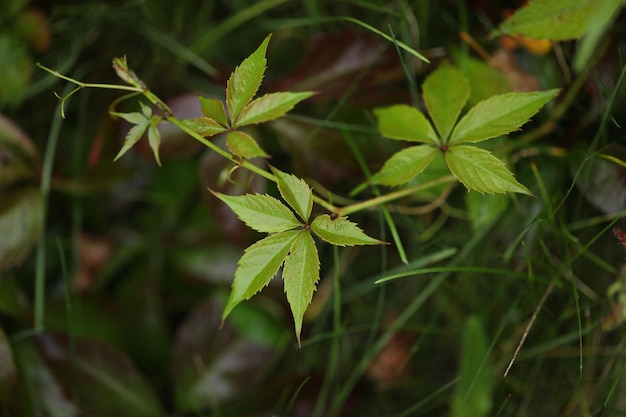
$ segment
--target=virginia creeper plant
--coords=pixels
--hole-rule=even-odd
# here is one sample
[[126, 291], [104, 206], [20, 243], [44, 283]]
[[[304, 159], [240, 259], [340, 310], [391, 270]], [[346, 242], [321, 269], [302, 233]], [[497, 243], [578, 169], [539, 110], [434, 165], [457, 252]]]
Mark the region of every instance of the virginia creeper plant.
[[[347, 219], [346, 214], [381, 205], [405, 196], [416, 188], [409, 187], [344, 207], [337, 207], [313, 193], [312, 188], [302, 179], [271, 166], [266, 171], [251, 163], [248, 159], [268, 156], [255, 139], [240, 128], [274, 120], [283, 116], [298, 103], [314, 94], [310, 92], [277, 92], [255, 98], [265, 73], [267, 48], [271, 35], [262, 42], [260, 46], [233, 71], [227, 83], [225, 101], [211, 98], [199, 97], [203, 117], [184, 120], [178, 119], [161, 99], [154, 95], [129, 67], [125, 58], [115, 58], [112, 65], [119, 77], [130, 85], [85, 84], [43, 67], [47, 71], [78, 86], [64, 100], [81, 89], [87, 87], [119, 89], [142, 95], [153, 107], [140, 101], [140, 112], [122, 113], [111, 110], [111, 114], [133, 124], [116, 159], [122, 156], [146, 134], [156, 161], [160, 166], [158, 124], [167, 120], [238, 167], [247, 169], [274, 182], [283, 201], [266, 194], [227, 195], [210, 190], [214, 195], [228, 206], [250, 228], [268, 235], [247, 248], [238, 263], [229, 297], [222, 315], [223, 321], [238, 304], [259, 292], [281, 271], [286, 297], [294, 316], [295, 332], [299, 344], [303, 317], [319, 281], [320, 262], [315, 239], [338, 246], [373, 245], [385, 243], [367, 235], [354, 223]], [[423, 97], [432, 124], [418, 108], [400, 104], [374, 110], [380, 133], [388, 138], [416, 143], [397, 152], [386, 161], [381, 170], [369, 179], [368, 185], [403, 186], [426, 169], [438, 153], [442, 153], [450, 171], [467, 189], [483, 193], [514, 192], [531, 195], [530, 191], [515, 179], [503, 161], [475, 144], [517, 130], [558, 94], [558, 90], [497, 95], [476, 104], [458, 120], [466, 105], [471, 87], [467, 78], [450, 64], [444, 63], [429, 76], [422, 85]], [[206, 138], [226, 133], [226, 149], [221, 148]], [[330, 212], [312, 217], [312, 209], [314, 202]], [[439, 178], [421, 188], [439, 185], [443, 181]]]

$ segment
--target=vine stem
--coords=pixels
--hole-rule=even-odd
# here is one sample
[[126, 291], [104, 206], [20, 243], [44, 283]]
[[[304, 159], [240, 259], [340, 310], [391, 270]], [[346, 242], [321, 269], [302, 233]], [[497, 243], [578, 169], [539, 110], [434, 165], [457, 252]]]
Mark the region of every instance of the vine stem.
[[431, 188], [435, 186], [457, 180], [453, 175], [447, 175], [437, 179], [410, 187], [404, 188], [394, 192], [386, 194], [367, 200], [346, 206], [337, 210], [336, 214], [340, 216], [346, 216], [352, 213], [378, 206], [386, 203], [409, 195], [421, 191]]
[[[182, 121], [174, 116], [172, 111], [161, 99], [144, 86], [137, 83], [133, 85], [106, 84], [94, 83], [85, 83], [64, 75], [37, 62], [38, 67], [59, 78], [75, 84], [77, 88], [63, 97], [57, 95], [62, 102], [62, 113], [63, 117], [63, 102], [72, 95], [81, 89], [92, 88], [129, 91], [141, 94], [156, 107], [164, 110], [169, 114], [165, 119], [208, 148], [235, 164], [267, 179], [276, 183], [277, 179], [273, 174], [253, 164], [247, 160], [241, 160], [185, 125]], [[456, 180], [451, 174], [432, 181], [403, 189], [340, 208], [317, 195], [313, 194], [313, 201], [327, 210], [338, 216], [345, 216], [363, 210], [369, 209], [426, 189]]]

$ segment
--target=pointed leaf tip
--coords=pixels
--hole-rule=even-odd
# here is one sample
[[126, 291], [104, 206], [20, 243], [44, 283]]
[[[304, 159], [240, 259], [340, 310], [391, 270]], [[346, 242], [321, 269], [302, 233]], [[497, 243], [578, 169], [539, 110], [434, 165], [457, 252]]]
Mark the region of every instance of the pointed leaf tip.
[[302, 230], [291, 248], [290, 253], [285, 260], [283, 271], [284, 286], [288, 302], [293, 313], [296, 337], [298, 341], [298, 345], [301, 346], [301, 333], [303, 318], [306, 311], [313, 297], [317, 282], [319, 281], [319, 258], [316, 246], [310, 232]]
[[235, 125], [243, 108], [251, 101], [260, 87], [266, 68], [266, 53], [271, 34], [264, 39], [259, 47], [234, 70], [227, 83], [226, 100], [230, 116], [231, 124]]
[[300, 230], [291, 230], [289, 231], [272, 234], [263, 239], [258, 241], [246, 249], [243, 256], [240, 258], [233, 282], [232, 289], [222, 315], [222, 321], [225, 320], [229, 313], [241, 302], [250, 298], [264, 288], [278, 272], [283, 262], [287, 256], [295, 240], [299, 236]]
[[528, 195], [533, 195], [527, 188], [516, 180], [513, 175], [506, 167], [503, 161], [494, 156], [488, 151], [469, 145], [456, 145], [450, 147], [445, 154], [445, 159], [448, 166], [453, 175], [469, 190], [473, 190], [483, 193], [494, 193], [515, 192]]
[[521, 93], [507, 93], [493, 96], [478, 103], [466, 114], [462, 118], [455, 127], [450, 137], [449, 143], [452, 144], [484, 141], [491, 138], [507, 134], [520, 128], [548, 102], [559, 94], [560, 88], [545, 91]]

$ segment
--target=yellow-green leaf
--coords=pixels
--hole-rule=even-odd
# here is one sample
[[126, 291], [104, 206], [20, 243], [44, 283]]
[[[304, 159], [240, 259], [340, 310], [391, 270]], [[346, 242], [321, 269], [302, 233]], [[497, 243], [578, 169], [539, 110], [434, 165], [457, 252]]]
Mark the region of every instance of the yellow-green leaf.
[[312, 190], [304, 180], [299, 178], [294, 175], [285, 173], [270, 165], [271, 170], [275, 174], [277, 181], [277, 185], [283, 199], [291, 206], [304, 222], [307, 222], [311, 213], [313, 201], [312, 196]]
[[200, 102], [203, 115], [212, 120], [218, 124], [225, 127], [228, 126], [228, 122], [226, 114], [224, 108], [224, 104], [221, 100], [210, 98], [202, 97], [198, 97]]
[[559, 88], [540, 92], [516, 93], [508, 93], [494, 96], [480, 102], [469, 111], [459, 122], [454, 129], [448, 143], [452, 144], [483, 141], [487, 139], [507, 134], [521, 127], [549, 101], [560, 93]]
[[436, 127], [443, 142], [445, 143], [460, 113], [468, 99], [470, 94], [470, 85], [468, 80], [459, 70], [448, 64], [443, 64], [436, 69], [425, 81], [423, 85], [423, 97], [428, 109], [428, 111]]
[[588, 30], [588, 20], [603, 1], [595, 0], [535, 0], [520, 9], [500, 26], [497, 34], [521, 35], [527, 37], [539, 39], [547, 39], [556, 41], [581, 38]]
[[425, 117], [422, 112], [415, 108], [404, 104], [400, 104], [382, 108], [378, 108], [373, 111], [378, 121], [378, 129], [383, 136], [393, 139], [417, 142], [423, 142], [435, 144], [439, 145], [439, 140], [429, 121]]
[[411, 180], [417, 175], [421, 173], [433, 160], [439, 151], [438, 149], [432, 146], [424, 144], [425, 145], [414, 146], [403, 149], [392, 156], [387, 160], [380, 171], [371, 178], [371, 183], [393, 186], [401, 185]]
[[[138, 140], [142, 137], [146, 130], [150, 125], [150, 120], [144, 117], [140, 124], [136, 124], [130, 129], [125, 138], [124, 143], [122, 147], [114, 159], [114, 161], [118, 160], [122, 156], [130, 149], [131, 149]], [[134, 114], [139, 114], [138, 112]]]
[[474, 146], [464, 145], [456, 145], [449, 148], [445, 153], [445, 159], [448, 166], [453, 175], [469, 190], [473, 190], [483, 193], [492, 193], [515, 192], [531, 195], [533, 194], [523, 185], [516, 181], [513, 175], [506, 167], [502, 161], [487, 151]]
[[311, 92], [278, 92], [265, 95], [254, 100], [244, 107], [236, 121], [233, 122], [233, 126], [241, 126], [262, 123], [282, 117], [298, 103], [314, 94]]
[[189, 128], [200, 135], [206, 137], [210, 137], [220, 133], [226, 132], [227, 128], [223, 126], [216, 121], [207, 117], [200, 117], [198, 118], [190, 119], [186, 119], [182, 120], [182, 123]]
[[293, 230], [273, 234], [263, 239], [258, 241], [246, 249], [243, 255], [238, 262], [238, 267], [236, 271], [230, 295], [222, 315], [223, 321], [236, 305], [243, 301], [248, 299], [265, 287], [276, 274], [289, 252], [295, 240], [299, 237], [300, 231]]
[[295, 331], [299, 346], [303, 317], [307, 308], [311, 301], [319, 278], [319, 259], [317, 249], [313, 239], [309, 231], [303, 230], [293, 244], [291, 251], [285, 260], [283, 272], [284, 285], [286, 296], [294, 317]]
[[323, 240], [334, 245], [340, 246], [371, 245], [382, 244], [383, 242], [368, 236], [354, 223], [350, 221], [345, 217], [332, 218], [326, 213], [315, 218], [311, 224], [311, 230]]
[[153, 154], [158, 165], [161, 166], [161, 163], [159, 155], [160, 137], [160, 133], [157, 127], [157, 125], [161, 119], [157, 118], [152, 118], [151, 122], [148, 129], [148, 138], [149, 144], [153, 152]]
[[254, 138], [246, 133], [238, 131], [233, 131], [228, 133], [226, 140], [226, 144], [229, 149], [234, 155], [247, 159], [257, 157], [268, 157], [264, 150], [260, 147]]
[[234, 71], [227, 82], [226, 99], [231, 122], [237, 120], [241, 111], [252, 99], [260, 86], [266, 67], [266, 51], [271, 35], [268, 35], [255, 52], [243, 61]]
[[275, 198], [267, 195], [255, 194], [248, 194], [240, 196], [231, 196], [216, 192], [210, 191], [217, 197], [231, 208], [232, 211], [248, 226], [256, 231], [268, 233], [279, 232], [296, 228], [303, 225], [296, 218], [291, 210]]

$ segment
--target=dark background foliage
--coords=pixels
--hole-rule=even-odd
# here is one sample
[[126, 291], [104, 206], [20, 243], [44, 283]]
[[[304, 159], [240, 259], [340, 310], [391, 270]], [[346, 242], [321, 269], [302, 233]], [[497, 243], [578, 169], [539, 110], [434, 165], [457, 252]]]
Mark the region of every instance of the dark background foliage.
[[[544, 55], [487, 35], [520, 3], [504, 1], [231, 1], [171, 2], [159, 0], [67, 2], [15, 0], [0, 3], [0, 414], [7, 416], [332, 416], [386, 416], [447, 415], [464, 377], [460, 364], [471, 355], [462, 338], [469, 316], [477, 318], [486, 336], [485, 350], [478, 353], [489, 373], [491, 415], [580, 416], [621, 415], [626, 405], [623, 376], [623, 289], [608, 300], [607, 287], [624, 279], [624, 250], [610, 230], [625, 227], [626, 175], [623, 167], [596, 156], [599, 152], [624, 160], [624, 14], [618, 15], [589, 64], [580, 74], [572, 70], [576, 42], [560, 42]], [[272, 32], [262, 92], [316, 90], [319, 94], [299, 105], [288, 117], [250, 131], [272, 156], [271, 164], [307, 179], [317, 192], [345, 196], [365, 178], [364, 167], [374, 173], [401, 144], [380, 138], [370, 109], [404, 101], [423, 108], [418, 87], [442, 59], [455, 63], [472, 81], [472, 104], [495, 93], [562, 87], [563, 93], [519, 133], [492, 146], [509, 158], [519, 180], [538, 197], [469, 195], [461, 186], [415, 195], [390, 206], [410, 263], [403, 265], [394, 246], [340, 249], [320, 245], [322, 280], [305, 319], [302, 348], [298, 348], [280, 280], [234, 311], [220, 330], [220, 319], [237, 261], [245, 247], [257, 239], [206, 187], [232, 193], [254, 190], [276, 193], [265, 181], [239, 170], [226, 182], [227, 162], [173, 129], [163, 128], [162, 167], [158, 168], [145, 141], [113, 164], [128, 126], [108, 116], [108, 106], [122, 94], [108, 89], [84, 89], [66, 101], [62, 120], [59, 101], [51, 92], [69, 93], [69, 84], [35, 67], [36, 62], [87, 83], [120, 83], [110, 65], [113, 57], [125, 56], [140, 78], [182, 118], [198, 115], [197, 95], [221, 98], [230, 72]], [[426, 65], [341, 15], [356, 18], [416, 48], [433, 62]], [[379, 210], [351, 215], [371, 236], [392, 241]], [[411, 276], [379, 284], [373, 281], [389, 274], [436, 265], [458, 269]], [[484, 51], [459, 38], [461, 31], [470, 35]], [[503, 376], [521, 341], [525, 340], [507, 377]], [[136, 112], [132, 99], [117, 108]]]

